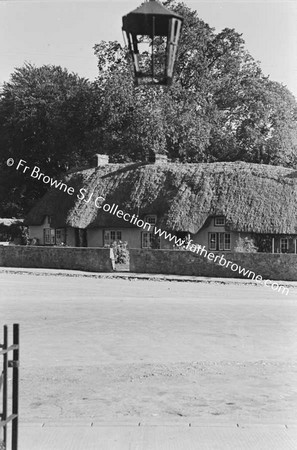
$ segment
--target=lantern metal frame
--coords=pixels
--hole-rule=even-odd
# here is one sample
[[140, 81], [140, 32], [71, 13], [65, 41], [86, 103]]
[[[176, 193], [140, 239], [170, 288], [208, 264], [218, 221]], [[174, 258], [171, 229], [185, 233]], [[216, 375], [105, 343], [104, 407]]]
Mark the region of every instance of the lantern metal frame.
[[[180, 34], [183, 22], [183, 17], [176, 13], [165, 7], [157, 0], [150, 0], [123, 17], [123, 33], [126, 44], [132, 57], [135, 81], [136, 85], [146, 84], [157, 85], [170, 85], [172, 82], [177, 51]], [[140, 53], [139, 46], [148, 36], [151, 53], [149, 62], [148, 52]], [[163, 46], [163, 54], [161, 50]]]

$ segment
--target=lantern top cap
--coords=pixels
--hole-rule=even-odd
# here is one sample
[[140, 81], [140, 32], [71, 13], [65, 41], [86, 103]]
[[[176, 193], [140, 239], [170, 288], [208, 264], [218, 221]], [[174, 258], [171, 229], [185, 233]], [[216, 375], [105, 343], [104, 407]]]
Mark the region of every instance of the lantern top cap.
[[144, 3], [137, 8], [126, 15], [126, 17], [131, 16], [135, 14], [140, 15], [164, 16], [168, 16], [182, 20], [183, 20], [183, 17], [162, 5], [158, 0], [149, 0]]

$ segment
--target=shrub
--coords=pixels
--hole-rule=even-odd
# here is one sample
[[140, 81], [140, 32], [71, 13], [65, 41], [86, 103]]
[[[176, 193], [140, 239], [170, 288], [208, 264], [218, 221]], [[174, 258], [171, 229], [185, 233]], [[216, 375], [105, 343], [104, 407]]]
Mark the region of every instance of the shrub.
[[253, 239], [248, 237], [242, 238], [243, 237], [239, 237], [237, 241], [236, 246], [234, 249], [235, 252], [246, 253], [254, 253], [258, 251], [258, 247], [256, 247], [256, 246]]
[[115, 263], [118, 264], [125, 264], [129, 262], [129, 257], [128, 244], [125, 240], [124, 242], [119, 240], [113, 242], [112, 246], [115, 256]]

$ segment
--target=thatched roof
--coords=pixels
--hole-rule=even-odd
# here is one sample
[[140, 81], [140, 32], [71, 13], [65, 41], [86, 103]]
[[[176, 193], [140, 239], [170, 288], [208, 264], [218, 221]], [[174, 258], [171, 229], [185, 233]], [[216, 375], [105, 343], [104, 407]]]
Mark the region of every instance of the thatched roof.
[[71, 196], [56, 189], [52, 188], [31, 211], [25, 222], [32, 225], [42, 223], [45, 215], [51, 215], [54, 227], [68, 226], [82, 228], [92, 227], [131, 226], [130, 224], [95, 207], [93, 199], [88, 203], [77, 199], [78, 190], [82, 188], [87, 190], [86, 198], [94, 191], [94, 198], [100, 195], [104, 197], [109, 204], [116, 203], [122, 211], [138, 214], [141, 218], [146, 214], [157, 214], [159, 226], [165, 230], [184, 231], [195, 233], [201, 228], [209, 216], [224, 215], [231, 230], [265, 233], [297, 234], [297, 172], [291, 169], [281, 167], [237, 162], [236, 163], [166, 164], [141, 164], [127, 165], [111, 164], [70, 174], [66, 178], [67, 185], [75, 187], [75, 194]]

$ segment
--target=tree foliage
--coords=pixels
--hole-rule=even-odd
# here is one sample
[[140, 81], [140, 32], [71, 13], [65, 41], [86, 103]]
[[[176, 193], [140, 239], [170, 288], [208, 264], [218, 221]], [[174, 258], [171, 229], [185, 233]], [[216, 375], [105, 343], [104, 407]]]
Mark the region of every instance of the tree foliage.
[[6, 167], [5, 161], [11, 156], [16, 162], [21, 158], [27, 162], [29, 167], [39, 166], [46, 175], [58, 175], [70, 167], [74, 167], [88, 161], [94, 152], [94, 148], [97, 143], [94, 137], [94, 129], [98, 127], [99, 113], [98, 98], [95, 85], [87, 80], [79, 77], [58, 66], [48, 66], [36, 67], [30, 64], [26, 64], [15, 70], [9, 82], [5, 83], [0, 97], [0, 127], [1, 189], [2, 202], [11, 213], [25, 208], [43, 193], [42, 187], [25, 174], [19, 174]]
[[30, 64], [25, 64], [22, 68], [16, 69], [12, 75], [10, 82], [4, 84], [0, 105], [1, 143], [9, 152], [9, 156], [25, 157], [37, 164], [45, 164], [50, 171], [58, 170], [65, 165], [81, 163], [86, 157], [85, 153], [88, 143], [89, 133], [93, 130], [95, 121], [100, 117], [96, 114], [99, 109], [96, 100], [95, 85], [83, 78], [77, 76], [58, 66], [43, 66], [38, 68]]
[[239, 160], [270, 164], [277, 164], [297, 167], [297, 106], [295, 98], [285, 87], [264, 76], [259, 65], [246, 50], [242, 36], [233, 29], [225, 29], [218, 33], [197, 17], [197, 13], [183, 4], [169, 0], [163, 3], [184, 16], [184, 24], [180, 42], [173, 86], [169, 89], [161, 88], [133, 87], [130, 64], [126, 53], [118, 42], [102, 42], [94, 47], [98, 61], [99, 75], [96, 83], [105, 94], [103, 111], [105, 118], [101, 138], [106, 151], [110, 153], [115, 160], [136, 159], [145, 159], [150, 151], [167, 153], [170, 158], [188, 162], [211, 161], [232, 161]]
[[112, 162], [150, 161], [155, 153], [166, 153], [171, 160], [184, 162], [243, 161], [297, 167], [297, 107], [296, 100], [286, 87], [265, 77], [259, 65], [246, 50], [242, 36], [233, 29], [225, 29], [218, 33], [198, 17], [197, 12], [174, 0], [168, 0], [163, 3], [184, 17], [184, 24], [181, 36], [173, 85], [169, 88], [161, 87], [134, 87], [130, 59], [125, 48], [117, 41], [101, 42], [93, 48], [98, 61], [98, 76], [93, 83], [57, 66], [43, 66], [39, 68], [29, 64], [15, 70], [9, 82], [5, 83], [0, 98], [0, 215], [15, 215], [26, 211], [43, 192], [41, 184], [6, 167], [5, 161], [10, 157], [25, 159], [29, 166], [37, 165], [49, 176], [59, 175], [65, 170], [89, 163], [95, 153], [108, 153]]

